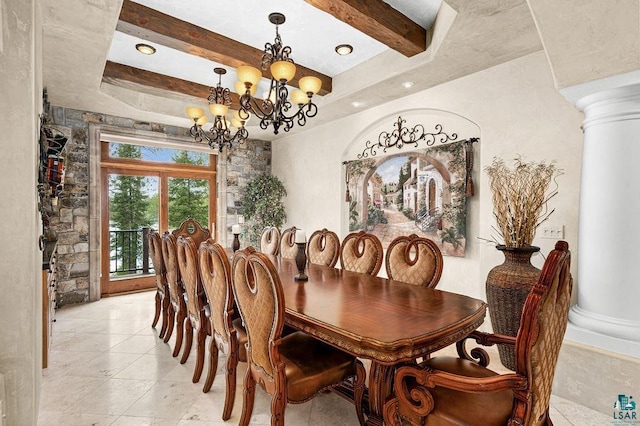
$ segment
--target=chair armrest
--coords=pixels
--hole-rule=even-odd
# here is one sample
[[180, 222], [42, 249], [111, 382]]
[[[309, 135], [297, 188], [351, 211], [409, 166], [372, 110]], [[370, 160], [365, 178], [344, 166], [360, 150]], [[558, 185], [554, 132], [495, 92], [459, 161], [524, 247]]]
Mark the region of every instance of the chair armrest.
[[466, 350], [465, 344], [468, 339], [472, 339], [476, 341], [477, 344], [488, 347], [497, 344], [505, 344], [515, 346], [516, 338], [514, 337], [496, 334], [485, 333], [478, 331], [474, 331], [467, 336], [456, 343], [457, 352], [460, 358], [475, 362], [485, 367], [489, 365], [490, 359], [489, 355], [484, 349], [477, 347], [472, 349], [470, 353]]
[[418, 384], [431, 388], [436, 386], [440, 386], [463, 392], [477, 393], [488, 392], [494, 392], [509, 389], [516, 391], [527, 390], [527, 378], [516, 373], [512, 373], [480, 378], [463, 376], [447, 372], [434, 370], [429, 368], [417, 368], [409, 366], [399, 368], [396, 374], [396, 380], [402, 380], [407, 376], [415, 378]]
[[411, 365], [400, 367], [395, 374], [395, 397], [388, 400], [384, 407], [384, 415], [385, 423], [394, 426], [402, 424], [401, 418], [408, 420], [413, 424], [422, 424], [421, 421], [434, 409], [434, 401], [429, 389], [439, 386], [463, 392], [477, 393], [494, 392], [512, 389], [516, 395], [527, 391], [528, 386], [526, 377], [513, 373], [495, 376], [480, 378], [462, 376], [446, 372], [438, 371], [427, 368], [421, 368]]

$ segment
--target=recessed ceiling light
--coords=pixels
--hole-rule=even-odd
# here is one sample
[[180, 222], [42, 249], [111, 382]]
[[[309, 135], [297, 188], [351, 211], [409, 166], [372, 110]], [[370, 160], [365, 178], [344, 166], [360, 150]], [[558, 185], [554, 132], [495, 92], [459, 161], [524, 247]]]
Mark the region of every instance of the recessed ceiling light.
[[404, 82], [402, 84], [403, 87], [409, 89], [407, 88], [411, 88], [414, 84], [414, 82], [408, 81]]
[[342, 56], [351, 54], [353, 52], [353, 48], [351, 45], [347, 44], [341, 44], [337, 46], [336, 46], [335, 50], [337, 54]]
[[140, 52], [146, 55], [151, 55], [155, 53], [156, 49], [152, 46], [147, 44], [141, 43], [137, 44], [136, 44], [135, 48]]
[[352, 106], [358, 108], [356, 107], [360, 107], [363, 103], [358, 101], [355, 101], [351, 102], [351, 104]]

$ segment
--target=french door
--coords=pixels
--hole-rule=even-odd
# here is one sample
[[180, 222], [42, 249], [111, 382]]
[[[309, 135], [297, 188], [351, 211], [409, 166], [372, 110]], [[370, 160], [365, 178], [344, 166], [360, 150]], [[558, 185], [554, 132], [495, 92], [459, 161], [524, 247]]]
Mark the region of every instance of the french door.
[[216, 189], [215, 156], [209, 154], [187, 153], [183, 151], [169, 150], [174, 154], [160, 153], [156, 151], [167, 149], [150, 148], [153, 155], [145, 155], [145, 147], [123, 146], [103, 141], [101, 165], [101, 294], [105, 296], [155, 287], [155, 274], [148, 250], [148, 233], [152, 228], [161, 232], [177, 228], [183, 220], [192, 217], [199, 221], [203, 226], [207, 226], [216, 215]]

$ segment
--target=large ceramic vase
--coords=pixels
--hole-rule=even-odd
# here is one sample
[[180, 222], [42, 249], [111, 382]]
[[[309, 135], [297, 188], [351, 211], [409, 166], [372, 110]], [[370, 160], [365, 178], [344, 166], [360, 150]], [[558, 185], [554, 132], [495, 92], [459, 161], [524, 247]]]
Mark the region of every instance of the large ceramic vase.
[[[509, 248], [500, 244], [497, 249], [503, 252], [505, 258], [504, 263], [493, 268], [488, 274], [486, 284], [487, 301], [494, 333], [510, 336], [516, 336], [519, 328], [523, 305], [530, 291], [537, 281], [541, 271], [530, 263], [531, 256], [540, 250], [539, 247]], [[515, 360], [514, 347], [507, 345], [498, 345], [500, 359], [503, 365], [511, 370], [515, 370]]]

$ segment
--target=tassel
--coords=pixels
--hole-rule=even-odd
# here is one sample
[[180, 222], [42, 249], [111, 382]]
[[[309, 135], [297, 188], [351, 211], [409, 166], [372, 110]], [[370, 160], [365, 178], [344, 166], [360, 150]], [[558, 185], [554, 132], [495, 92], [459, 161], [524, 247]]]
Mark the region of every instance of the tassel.
[[466, 190], [466, 194], [465, 194], [467, 198], [475, 196], [474, 195], [474, 184], [472, 176], [469, 174], [467, 175]]
[[351, 198], [348, 186], [346, 190], [345, 201], [347, 202], [351, 202]]

